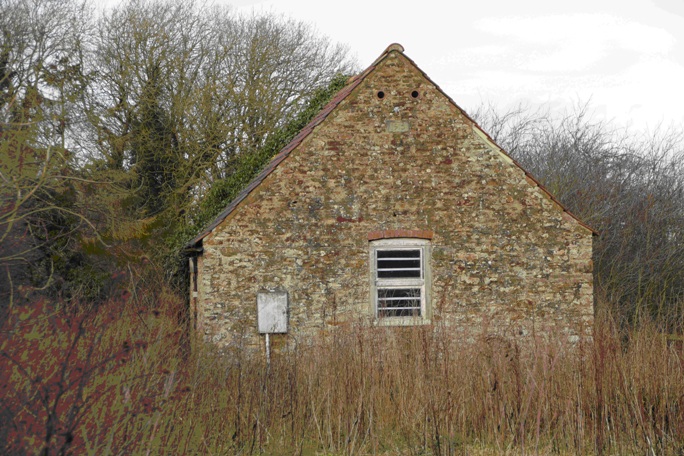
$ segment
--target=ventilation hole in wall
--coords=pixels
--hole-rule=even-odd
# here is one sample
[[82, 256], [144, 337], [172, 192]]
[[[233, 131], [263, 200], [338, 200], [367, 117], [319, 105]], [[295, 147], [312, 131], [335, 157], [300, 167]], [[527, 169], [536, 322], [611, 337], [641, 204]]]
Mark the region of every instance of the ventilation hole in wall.
[[383, 91], [378, 91], [377, 96], [379, 99], [383, 99], [385, 95]]
[[413, 98], [417, 98], [419, 96], [419, 92], [417, 91], [413, 91], [411, 94], [411, 95]]

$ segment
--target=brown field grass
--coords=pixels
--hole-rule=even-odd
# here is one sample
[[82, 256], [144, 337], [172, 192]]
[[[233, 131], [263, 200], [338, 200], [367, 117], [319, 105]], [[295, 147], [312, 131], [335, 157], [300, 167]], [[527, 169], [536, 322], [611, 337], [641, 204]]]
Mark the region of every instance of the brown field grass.
[[303, 455], [358, 454], [455, 455], [532, 454], [684, 454], [684, 355], [681, 341], [663, 336], [652, 323], [621, 331], [608, 315], [598, 316], [593, 342], [571, 345], [561, 339], [546, 341], [533, 338], [522, 348], [496, 338], [466, 342], [454, 340], [447, 327], [373, 328], [356, 325], [337, 329], [315, 340], [300, 340], [274, 353], [269, 367], [262, 354], [243, 351], [222, 355], [205, 346], [190, 353], [177, 317], [180, 300], [170, 295], [159, 298], [158, 310], [141, 312], [129, 297], [112, 301], [98, 311], [72, 313], [55, 309], [55, 303], [43, 301], [15, 309], [4, 324], [0, 346], [0, 440], [4, 454], [244, 454]]

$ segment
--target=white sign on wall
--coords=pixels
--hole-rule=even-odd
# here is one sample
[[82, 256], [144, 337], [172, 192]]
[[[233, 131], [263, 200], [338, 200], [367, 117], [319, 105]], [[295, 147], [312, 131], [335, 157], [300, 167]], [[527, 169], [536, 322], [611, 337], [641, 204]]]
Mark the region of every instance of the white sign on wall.
[[258, 329], [260, 334], [287, 333], [288, 294], [284, 291], [275, 291], [273, 292], [259, 292], [257, 296], [257, 311]]

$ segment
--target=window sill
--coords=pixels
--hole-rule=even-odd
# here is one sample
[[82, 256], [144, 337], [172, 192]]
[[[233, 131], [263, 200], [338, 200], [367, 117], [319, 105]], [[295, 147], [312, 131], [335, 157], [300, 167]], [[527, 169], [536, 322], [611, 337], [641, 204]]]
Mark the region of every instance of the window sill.
[[375, 319], [374, 324], [377, 326], [416, 326], [427, 325], [431, 324], [431, 320], [426, 318], [418, 317], [386, 317], [382, 318]]

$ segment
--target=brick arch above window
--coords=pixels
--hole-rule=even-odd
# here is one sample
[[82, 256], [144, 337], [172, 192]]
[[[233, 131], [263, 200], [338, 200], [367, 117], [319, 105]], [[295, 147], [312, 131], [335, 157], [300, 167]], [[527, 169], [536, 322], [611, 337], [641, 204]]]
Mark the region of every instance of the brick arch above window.
[[372, 231], [368, 233], [368, 241], [373, 241], [383, 239], [404, 238], [408, 238], [432, 240], [434, 235], [434, 232], [430, 230], [413, 230], [400, 229], [396, 230], [384, 230]]

